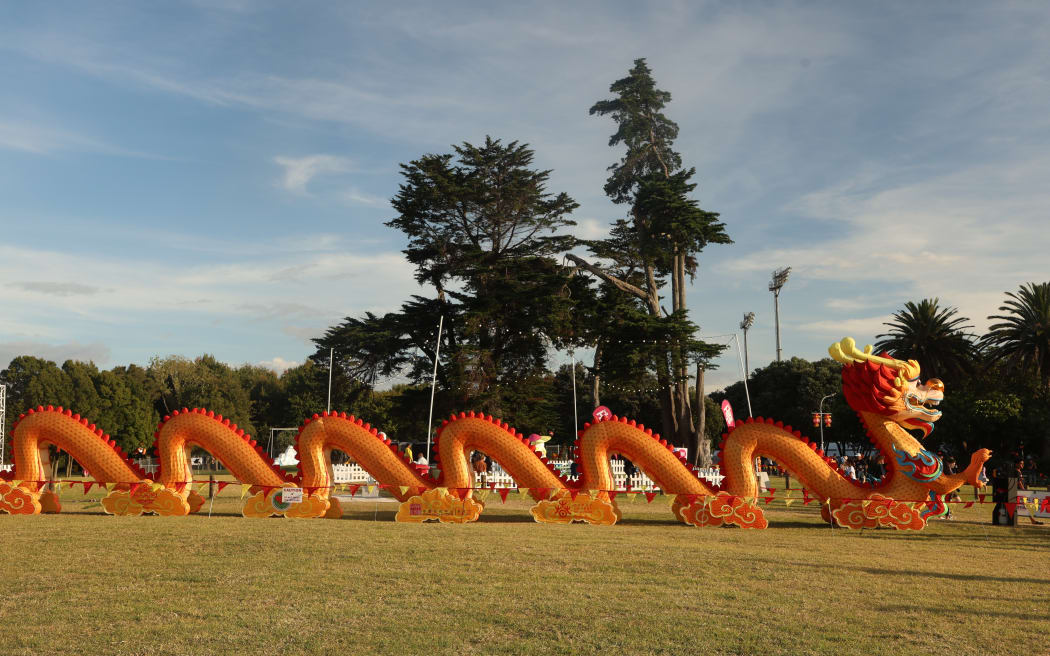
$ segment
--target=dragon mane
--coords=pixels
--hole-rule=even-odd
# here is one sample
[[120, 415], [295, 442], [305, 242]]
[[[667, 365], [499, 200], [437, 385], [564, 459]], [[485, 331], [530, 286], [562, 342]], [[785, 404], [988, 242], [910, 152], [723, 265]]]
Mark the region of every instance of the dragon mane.
[[857, 412], [864, 411], [891, 414], [898, 409], [907, 381], [919, 379], [920, 367], [915, 360], [901, 361], [884, 354], [876, 355], [872, 353], [872, 346], [868, 345], [863, 351], [857, 349], [853, 338], [847, 337], [829, 347], [830, 356], [843, 364], [842, 373], [843, 391], [849, 405]]

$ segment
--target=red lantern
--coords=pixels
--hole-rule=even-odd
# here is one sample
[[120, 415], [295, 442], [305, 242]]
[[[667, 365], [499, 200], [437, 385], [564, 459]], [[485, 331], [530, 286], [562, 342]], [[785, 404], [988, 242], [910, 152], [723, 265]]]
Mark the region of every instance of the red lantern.
[[813, 425], [815, 427], [819, 427], [820, 425], [820, 414], [818, 413], [812, 413]]
[[832, 417], [830, 413], [826, 413], [824, 416], [824, 426], [827, 427], [831, 427], [832, 423]]

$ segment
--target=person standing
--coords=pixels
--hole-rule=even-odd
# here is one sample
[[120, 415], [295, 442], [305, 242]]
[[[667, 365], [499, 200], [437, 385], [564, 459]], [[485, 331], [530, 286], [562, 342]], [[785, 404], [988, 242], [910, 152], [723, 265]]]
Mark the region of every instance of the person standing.
[[[952, 519], [952, 502], [960, 500], [957, 492], [953, 491], [946, 495], [945, 502], [946, 512], [945, 519]], [[948, 456], [944, 461], [944, 474], [953, 476], [957, 474], [956, 462], [953, 456]]]
[[472, 458], [473, 471], [477, 480], [479, 481], [482, 487], [487, 486], [488, 480], [488, 467], [485, 456], [479, 451], [475, 451]]

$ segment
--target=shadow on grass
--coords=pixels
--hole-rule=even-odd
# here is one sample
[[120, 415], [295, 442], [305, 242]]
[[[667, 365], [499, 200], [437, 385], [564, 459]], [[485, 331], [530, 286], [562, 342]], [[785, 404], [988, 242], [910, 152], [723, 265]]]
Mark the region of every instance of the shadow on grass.
[[[938, 607], [919, 605], [895, 604], [875, 606], [878, 611], [888, 613], [915, 612], [936, 615], [946, 618], [961, 616], [968, 618], [972, 617], [972, 611], [965, 609], [946, 607]], [[1043, 619], [1036, 613], [1029, 613], [998, 610], [982, 608], [980, 612], [982, 617], [989, 616], [1019, 620], [1027, 620], [1039, 621]]]
[[[974, 573], [950, 573], [912, 569], [894, 569], [859, 566], [851, 566], [851, 572], [862, 572], [876, 575], [924, 577], [944, 579], [955, 581], [1019, 583], [1050, 585], [1050, 579], [1033, 577], [1018, 577], [998, 576]], [[793, 566], [801, 568], [807, 568], [824, 571], [826, 564], [795, 561], [784, 561], [767, 559], [749, 558], [751, 562], [761, 562], [781, 566]]]

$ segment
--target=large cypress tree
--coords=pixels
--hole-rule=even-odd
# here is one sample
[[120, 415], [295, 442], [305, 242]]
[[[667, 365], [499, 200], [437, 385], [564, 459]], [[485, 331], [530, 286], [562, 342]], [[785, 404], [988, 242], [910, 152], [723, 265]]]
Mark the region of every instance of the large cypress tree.
[[558, 231], [575, 224], [568, 217], [578, 204], [566, 194], [546, 191], [550, 171], [532, 169], [534, 153], [527, 145], [487, 138], [482, 146], [464, 143], [449, 154], [426, 155], [401, 167], [404, 180], [392, 204], [398, 215], [387, 224], [408, 236], [407, 257], [416, 267], [417, 281], [434, 287], [435, 298], [414, 297], [403, 304], [400, 310], [381, 317], [368, 314], [359, 319], [350, 317], [318, 339], [318, 358], [326, 359], [329, 346], [337, 349], [337, 363], [370, 385], [387, 376], [404, 375], [417, 382], [429, 381], [435, 355], [435, 333], [439, 314], [445, 318], [438, 373], [445, 408], [478, 409], [513, 419], [515, 388], [545, 374], [550, 347], [577, 344], [585, 318], [574, 309], [591, 297], [586, 279], [572, 276], [572, 268], [561, 266], [557, 258], [575, 244], [574, 238]]

